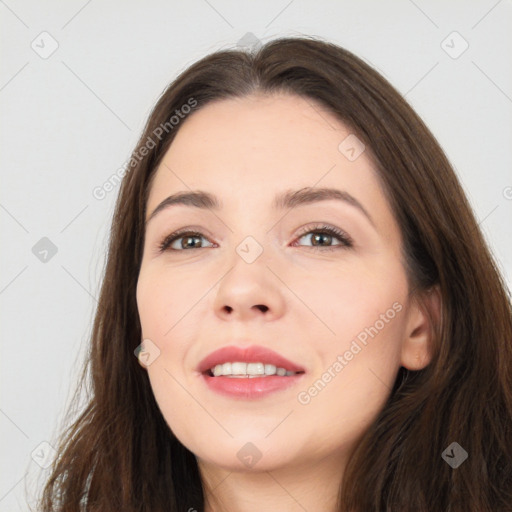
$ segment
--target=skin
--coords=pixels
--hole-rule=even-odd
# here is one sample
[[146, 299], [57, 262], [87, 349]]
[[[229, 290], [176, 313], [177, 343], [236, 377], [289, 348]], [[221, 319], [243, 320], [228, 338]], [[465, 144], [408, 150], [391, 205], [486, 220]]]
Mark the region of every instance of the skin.
[[[213, 102], [187, 117], [157, 171], [148, 199], [146, 219], [165, 197], [179, 191], [203, 190], [217, 195], [224, 205], [218, 213], [177, 204], [159, 213], [147, 224], [143, 258], [136, 292], [143, 337], [149, 339], [161, 352], [147, 368], [154, 395], [167, 423], [181, 442], [196, 455], [203, 480], [213, 489], [205, 494], [207, 512], [335, 510], [338, 490], [349, 453], [385, 404], [400, 366], [418, 371], [429, 363], [429, 322], [425, 297], [409, 298], [409, 286], [401, 257], [401, 232], [383, 193], [368, 150], [351, 162], [337, 147], [351, 133], [339, 120], [311, 100], [289, 95], [256, 96]], [[206, 388], [196, 367], [207, 354], [236, 340], [242, 347], [253, 343], [269, 347], [307, 369], [301, 384], [255, 401], [224, 397]], [[282, 211], [272, 210], [271, 203], [277, 193], [306, 187], [330, 187], [349, 192], [365, 207], [375, 225], [351, 204], [334, 200], [317, 202]], [[396, 303], [402, 307], [355, 356], [337, 373], [332, 366], [347, 351], [358, 334], [374, 324]], [[316, 251], [312, 241], [317, 231], [301, 234], [300, 229], [322, 222], [348, 232], [355, 245], [347, 249], [336, 238], [322, 242]], [[190, 226], [205, 236], [177, 241], [165, 253], [158, 253], [158, 243], [174, 230]], [[249, 265], [235, 250], [250, 235], [262, 246], [263, 253]], [[298, 394], [307, 390], [331, 367], [331, 380], [307, 404], [299, 403]], [[236, 453], [249, 441], [261, 452], [261, 459], [250, 468], [241, 462]], [[180, 249], [182, 243], [202, 243], [201, 248]]]

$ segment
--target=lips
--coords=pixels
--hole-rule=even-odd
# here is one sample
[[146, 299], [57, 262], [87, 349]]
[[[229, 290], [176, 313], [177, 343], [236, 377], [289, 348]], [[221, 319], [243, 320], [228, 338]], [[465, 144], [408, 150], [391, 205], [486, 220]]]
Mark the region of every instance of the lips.
[[287, 359], [276, 352], [263, 346], [253, 345], [243, 348], [232, 345], [217, 350], [211, 353], [202, 360], [199, 364], [197, 370], [201, 373], [207, 372], [218, 364], [222, 364], [228, 362], [241, 362], [254, 363], [259, 362], [274, 365], [277, 367], [284, 368], [288, 371], [297, 372], [305, 372], [304, 368], [297, 364]]

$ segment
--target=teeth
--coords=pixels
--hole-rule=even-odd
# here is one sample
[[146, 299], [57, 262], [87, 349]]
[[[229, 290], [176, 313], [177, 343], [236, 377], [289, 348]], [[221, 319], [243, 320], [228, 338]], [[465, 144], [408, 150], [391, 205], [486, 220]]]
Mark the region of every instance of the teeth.
[[288, 376], [296, 374], [296, 372], [288, 371], [284, 368], [278, 368], [274, 365], [257, 362], [258, 363], [232, 362], [228, 362], [216, 365], [211, 371], [215, 377], [220, 376], [225, 376], [237, 378], [252, 378], [260, 376], [268, 376], [273, 375], [284, 376]]
[[276, 373], [277, 369], [276, 366], [270, 364], [266, 364], [264, 367], [264, 373], [268, 375], [272, 375]]

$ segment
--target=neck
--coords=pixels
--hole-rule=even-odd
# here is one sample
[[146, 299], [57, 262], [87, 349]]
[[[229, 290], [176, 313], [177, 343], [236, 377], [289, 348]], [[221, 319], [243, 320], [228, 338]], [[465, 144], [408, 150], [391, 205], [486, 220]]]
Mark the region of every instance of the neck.
[[239, 471], [222, 468], [198, 459], [198, 463], [205, 491], [205, 512], [260, 512], [264, 510], [278, 510], [282, 512], [300, 512], [318, 510], [326, 512], [339, 512], [338, 497], [344, 466], [338, 453], [314, 462], [310, 461], [298, 465], [262, 470]]

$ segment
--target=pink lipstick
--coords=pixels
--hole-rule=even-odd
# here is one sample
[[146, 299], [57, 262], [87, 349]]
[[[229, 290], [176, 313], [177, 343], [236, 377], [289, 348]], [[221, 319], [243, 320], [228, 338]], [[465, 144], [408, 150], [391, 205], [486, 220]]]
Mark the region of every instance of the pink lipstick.
[[243, 348], [232, 345], [214, 351], [201, 361], [197, 369], [201, 374], [208, 387], [213, 391], [232, 398], [245, 399], [256, 399], [264, 397], [272, 393], [287, 389], [297, 384], [306, 375], [303, 367], [289, 360], [277, 353], [265, 347], [254, 345]]

